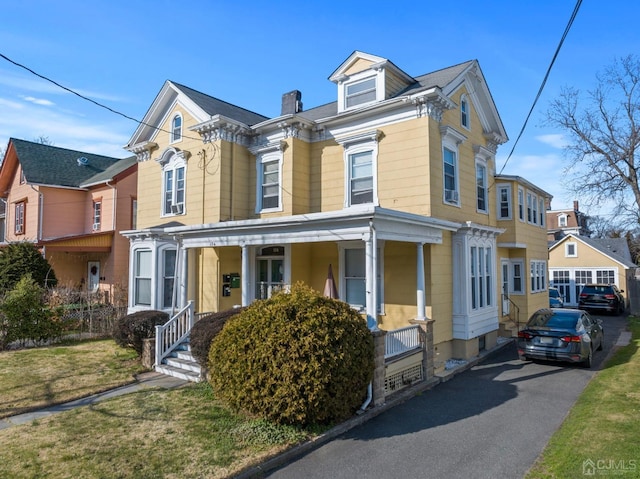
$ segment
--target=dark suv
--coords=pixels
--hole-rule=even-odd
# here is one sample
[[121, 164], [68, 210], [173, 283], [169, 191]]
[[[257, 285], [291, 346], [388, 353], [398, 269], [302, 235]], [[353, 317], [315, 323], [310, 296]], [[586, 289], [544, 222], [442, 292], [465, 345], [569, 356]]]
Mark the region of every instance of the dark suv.
[[625, 300], [621, 293], [625, 291], [618, 289], [615, 285], [607, 284], [586, 284], [583, 288], [579, 296], [579, 308], [585, 310], [603, 311], [615, 314], [622, 314], [625, 310]]

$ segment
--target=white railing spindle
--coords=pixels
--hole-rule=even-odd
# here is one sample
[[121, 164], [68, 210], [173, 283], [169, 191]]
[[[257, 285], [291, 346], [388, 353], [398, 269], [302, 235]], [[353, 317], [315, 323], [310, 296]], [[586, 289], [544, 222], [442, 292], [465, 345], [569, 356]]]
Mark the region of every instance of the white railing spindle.
[[157, 325], [155, 328], [156, 333], [155, 356], [155, 366], [160, 365], [163, 359], [168, 356], [175, 347], [187, 337], [194, 323], [194, 306], [191, 300], [186, 306], [172, 317], [168, 322], [163, 325]]
[[420, 326], [414, 325], [387, 332], [385, 336], [385, 359], [387, 359], [421, 347], [420, 338]]

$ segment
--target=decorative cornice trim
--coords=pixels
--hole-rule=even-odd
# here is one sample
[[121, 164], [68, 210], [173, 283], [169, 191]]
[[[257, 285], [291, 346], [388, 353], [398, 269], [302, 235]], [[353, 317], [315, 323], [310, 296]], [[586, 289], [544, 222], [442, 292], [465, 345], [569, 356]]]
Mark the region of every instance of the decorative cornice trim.
[[448, 125], [443, 125], [440, 127], [440, 131], [443, 138], [453, 142], [457, 145], [465, 141], [467, 137], [455, 129]]
[[252, 134], [250, 129], [244, 125], [230, 121], [218, 115], [210, 120], [200, 123], [188, 129], [196, 132], [201, 136], [203, 143], [208, 143], [222, 140], [239, 144], [245, 146], [249, 143], [249, 138]]
[[166, 165], [175, 155], [180, 159], [186, 162], [190, 156], [190, 152], [182, 150], [177, 149], [173, 147], [169, 147], [164, 150], [159, 158], [157, 158], [154, 160], [162, 166]]
[[383, 134], [381, 130], [376, 129], [367, 131], [351, 134], [336, 136], [335, 139], [336, 142], [344, 147], [356, 143], [367, 142], [375, 142], [379, 141]]
[[283, 140], [276, 140], [278, 141], [267, 142], [252, 146], [248, 147], [249, 151], [255, 156], [259, 154], [263, 154], [274, 151], [284, 151], [287, 146], [287, 142]]
[[157, 143], [153, 142], [145, 141], [146, 142], [139, 143], [126, 149], [135, 154], [138, 162], [143, 162], [149, 160], [151, 157], [151, 152], [158, 147]]

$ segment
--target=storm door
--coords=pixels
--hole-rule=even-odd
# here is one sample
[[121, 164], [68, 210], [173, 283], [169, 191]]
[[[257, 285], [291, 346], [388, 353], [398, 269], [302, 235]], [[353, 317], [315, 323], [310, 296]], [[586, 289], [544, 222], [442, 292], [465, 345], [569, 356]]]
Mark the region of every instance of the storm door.
[[269, 246], [261, 249], [256, 259], [256, 299], [267, 299], [275, 292], [280, 290], [285, 286], [284, 281], [284, 254], [285, 250], [283, 246]]

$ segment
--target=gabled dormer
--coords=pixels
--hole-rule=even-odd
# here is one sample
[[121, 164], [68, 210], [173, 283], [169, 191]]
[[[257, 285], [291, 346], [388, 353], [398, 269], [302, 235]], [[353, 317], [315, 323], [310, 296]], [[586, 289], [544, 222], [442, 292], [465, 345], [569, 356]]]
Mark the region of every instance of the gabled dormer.
[[329, 78], [338, 88], [338, 113], [353, 110], [384, 101], [394, 96], [415, 82], [414, 78], [404, 72], [387, 59], [358, 51], [354, 51]]

